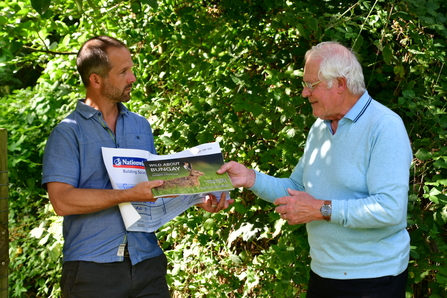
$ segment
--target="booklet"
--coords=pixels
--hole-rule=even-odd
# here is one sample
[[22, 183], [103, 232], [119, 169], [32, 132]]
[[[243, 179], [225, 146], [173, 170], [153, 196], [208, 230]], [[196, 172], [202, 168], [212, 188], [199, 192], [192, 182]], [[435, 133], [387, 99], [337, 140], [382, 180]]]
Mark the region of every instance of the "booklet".
[[[180, 163], [183, 161], [169, 161], [169, 159], [188, 159], [192, 169], [187, 171], [190, 175], [192, 170], [199, 171], [203, 173], [198, 181], [203, 187], [200, 192], [190, 195], [184, 195], [180, 192], [176, 192], [178, 195], [167, 197], [160, 197], [154, 202], [135, 202], [118, 204], [127, 231], [142, 232], [153, 232], [172, 219], [182, 213], [190, 207], [197, 204], [204, 202], [205, 195], [213, 193], [218, 200], [225, 191], [226, 199], [230, 199], [229, 190], [233, 189], [232, 184], [228, 187], [222, 183], [220, 179], [229, 179], [227, 174], [219, 175], [216, 174], [217, 178], [212, 178], [211, 170], [207, 169], [207, 164], [213, 164], [215, 171], [221, 166], [214, 163], [213, 158], [209, 162], [202, 163], [207, 160], [206, 155], [222, 154], [218, 143], [205, 144], [177, 153], [170, 155], [155, 155], [145, 150], [102, 147], [103, 158], [113, 189], [128, 189], [143, 181], [149, 181], [144, 162], [157, 160], [157, 163], [179, 162], [186, 172], [186, 165]], [[205, 160], [198, 163], [194, 161], [196, 156], [200, 160], [203, 156]], [[206, 185], [214, 185], [212, 189], [206, 188]], [[213, 180], [213, 182], [205, 182], [205, 180]], [[156, 178], [161, 179], [162, 175]], [[218, 163], [223, 163], [223, 159]]]
[[215, 192], [229, 191], [234, 189], [230, 179], [227, 173], [220, 175], [215, 172], [224, 164], [223, 156], [219, 144], [216, 142], [213, 143], [203, 144], [193, 148], [177, 153], [169, 155], [156, 155], [150, 154], [147, 161], [144, 161], [147, 176], [149, 181], [158, 180], [164, 180], [164, 184], [152, 190], [154, 197], [159, 197], [176, 195], [197, 194], [201, 194]]

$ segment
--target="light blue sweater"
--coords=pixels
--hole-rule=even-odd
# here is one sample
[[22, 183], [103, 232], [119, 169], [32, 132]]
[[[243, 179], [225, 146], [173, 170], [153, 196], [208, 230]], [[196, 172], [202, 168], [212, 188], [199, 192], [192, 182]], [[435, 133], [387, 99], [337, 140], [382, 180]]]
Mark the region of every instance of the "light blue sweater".
[[257, 172], [255, 183], [251, 190], [260, 197], [271, 202], [280, 197], [288, 195], [287, 188], [305, 191], [319, 200], [332, 200], [332, 214], [331, 221], [315, 221], [307, 224], [308, 237], [310, 248], [312, 270], [324, 278], [345, 279], [370, 278], [400, 274], [407, 268], [409, 259], [409, 235], [406, 229], [406, 222], [409, 181], [409, 169], [412, 159], [412, 151], [406, 130], [400, 117], [391, 110], [374, 100], [366, 92], [340, 122], [335, 135], [331, 133], [330, 122], [318, 119], [310, 130], [302, 157], [289, 178], [276, 178]]

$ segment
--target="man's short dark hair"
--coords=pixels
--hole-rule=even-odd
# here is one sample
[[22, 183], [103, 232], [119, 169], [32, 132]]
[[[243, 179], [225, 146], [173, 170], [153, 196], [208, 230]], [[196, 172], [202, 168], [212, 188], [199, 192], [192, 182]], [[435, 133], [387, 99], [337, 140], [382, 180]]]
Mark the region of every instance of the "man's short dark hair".
[[88, 87], [90, 83], [89, 80], [90, 75], [94, 73], [104, 78], [108, 78], [108, 74], [112, 67], [109, 61], [109, 57], [107, 50], [112, 47], [121, 48], [127, 48], [124, 43], [112, 37], [106, 36], [96, 36], [85, 42], [79, 51], [77, 57], [77, 68], [85, 87]]

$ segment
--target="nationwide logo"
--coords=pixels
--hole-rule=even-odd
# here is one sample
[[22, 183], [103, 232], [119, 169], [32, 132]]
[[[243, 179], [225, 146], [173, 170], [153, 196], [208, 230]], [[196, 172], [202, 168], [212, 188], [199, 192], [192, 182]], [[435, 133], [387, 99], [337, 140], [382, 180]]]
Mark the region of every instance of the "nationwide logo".
[[114, 156], [113, 159], [113, 167], [116, 168], [130, 168], [145, 169], [144, 162], [147, 159], [140, 158], [128, 157], [124, 157]]

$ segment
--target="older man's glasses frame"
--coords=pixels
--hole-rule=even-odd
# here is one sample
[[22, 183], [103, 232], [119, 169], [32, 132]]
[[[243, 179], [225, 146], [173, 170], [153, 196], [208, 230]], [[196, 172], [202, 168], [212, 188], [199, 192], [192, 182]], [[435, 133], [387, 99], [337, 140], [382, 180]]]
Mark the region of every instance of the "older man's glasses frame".
[[309, 91], [312, 92], [314, 91], [314, 88], [315, 86], [325, 80], [321, 80], [319, 81], [318, 81], [314, 83], [310, 83], [302, 81], [302, 84], [303, 88], [308, 88]]

